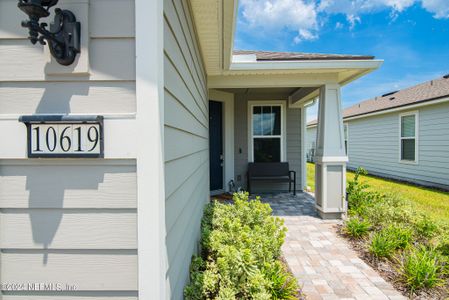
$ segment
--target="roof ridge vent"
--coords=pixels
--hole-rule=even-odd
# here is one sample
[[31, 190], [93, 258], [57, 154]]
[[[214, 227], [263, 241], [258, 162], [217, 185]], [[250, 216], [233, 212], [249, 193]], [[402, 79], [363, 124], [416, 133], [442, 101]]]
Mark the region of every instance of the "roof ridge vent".
[[397, 90], [395, 91], [394, 91], [387, 93], [383, 94], [382, 97], [386, 97], [387, 96], [392, 95], [398, 92]]
[[443, 76], [444, 79], [448, 79], [449, 77], [449, 73]]

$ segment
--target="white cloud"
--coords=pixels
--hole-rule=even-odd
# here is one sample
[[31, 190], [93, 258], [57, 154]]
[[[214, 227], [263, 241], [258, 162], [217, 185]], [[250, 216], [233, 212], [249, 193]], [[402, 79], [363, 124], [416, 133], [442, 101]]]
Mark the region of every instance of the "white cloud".
[[[326, 16], [340, 14], [344, 15], [348, 23], [350, 29], [352, 29], [358, 24], [362, 22], [362, 15], [386, 10], [390, 10], [390, 15], [393, 21], [397, 18], [398, 14], [417, 3], [420, 3], [423, 8], [432, 14], [436, 18], [449, 18], [449, 0], [240, 0], [240, 7], [243, 18], [243, 24], [248, 30], [262, 29], [268, 33], [278, 32], [285, 29], [298, 32], [293, 42], [298, 43], [305, 40], [314, 40], [318, 38], [320, 28], [325, 24]], [[342, 28], [344, 24], [338, 23], [335, 28]]]
[[449, 1], [447, 0], [422, 0], [422, 6], [428, 11], [434, 14], [434, 17], [438, 19], [443, 18], [449, 18]]
[[317, 23], [317, 11], [315, 2], [309, 2], [301, 0], [241, 0], [240, 7], [244, 18], [248, 26], [255, 28], [260, 27], [269, 32], [278, 31], [285, 29], [299, 32], [294, 41], [297, 43], [303, 40], [312, 40], [317, 38], [316, 32], [318, 28]]
[[383, 10], [388, 9], [395, 11], [400, 12], [413, 5], [416, 0], [322, 0], [318, 8], [320, 12], [323, 12], [329, 14], [343, 14], [347, 16], [351, 16], [356, 17], [362, 14], [366, 13], [370, 13]]

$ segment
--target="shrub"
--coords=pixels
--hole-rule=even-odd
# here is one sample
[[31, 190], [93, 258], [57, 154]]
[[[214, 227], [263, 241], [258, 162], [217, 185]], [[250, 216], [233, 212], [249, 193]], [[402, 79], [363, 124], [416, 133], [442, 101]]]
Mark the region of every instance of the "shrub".
[[270, 291], [273, 299], [296, 299], [295, 295], [296, 296], [298, 289], [296, 278], [293, 277], [291, 273], [287, 271], [285, 265], [279, 261], [277, 261], [265, 270], [266, 277], [271, 281]]
[[427, 216], [425, 215], [421, 215], [415, 222], [414, 227], [417, 235], [419, 239], [428, 239], [432, 237], [437, 233], [438, 229], [438, 227], [436, 223]]
[[282, 245], [284, 241], [286, 229], [281, 219], [271, 216], [271, 209], [269, 205], [261, 203], [259, 198], [249, 201], [247, 193], [239, 193], [234, 195], [234, 204], [223, 204], [216, 202], [207, 205], [202, 222], [201, 244], [202, 248], [201, 257], [193, 257], [191, 266], [190, 283], [185, 289], [185, 299], [293, 299], [297, 292], [298, 288], [296, 280], [291, 276], [279, 260]]
[[356, 217], [353, 217], [346, 221], [344, 229], [345, 232], [352, 237], [358, 239], [367, 235], [371, 226], [369, 222], [360, 219]]
[[392, 225], [380, 231], [373, 234], [369, 250], [371, 253], [377, 257], [383, 257], [390, 258], [395, 250], [401, 249], [405, 249], [411, 243], [412, 239], [412, 230], [396, 225]]
[[400, 263], [400, 272], [402, 279], [412, 292], [422, 288], [432, 288], [444, 284], [444, 261], [440, 254], [434, 249], [429, 249], [423, 246], [417, 248], [413, 248], [409, 251], [403, 254]]
[[349, 208], [354, 209], [355, 209], [360, 206], [365, 200], [366, 191], [364, 190], [369, 186], [366, 184], [364, 184], [360, 182], [360, 176], [363, 175], [367, 175], [367, 171], [364, 168], [360, 167], [357, 169], [353, 180], [349, 180], [347, 186], [348, 202]]
[[373, 234], [369, 248], [369, 251], [375, 256], [381, 258], [383, 257], [390, 258], [394, 252], [396, 248], [396, 244], [394, 240], [384, 231], [380, 231], [382, 232], [377, 232]]
[[449, 234], [447, 234], [442, 236], [441, 236], [437, 243], [437, 248], [436, 248], [441, 254], [445, 256], [449, 256]]

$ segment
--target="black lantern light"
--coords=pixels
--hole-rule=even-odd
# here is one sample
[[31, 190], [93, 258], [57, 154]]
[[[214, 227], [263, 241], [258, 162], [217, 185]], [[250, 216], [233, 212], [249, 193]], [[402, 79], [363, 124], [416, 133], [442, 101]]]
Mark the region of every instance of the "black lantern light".
[[29, 29], [29, 38], [32, 44], [36, 44], [38, 42], [43, 45], [48, 44], [51, 53], [58, 63], [66, 66], [72, 64], [80, 50], [80, 23], [76, 21], [76, 17], [71, 11], [67, 10], [55, 9], [55, 17], [53, 22], [50, 26], [50, 31], [45, 28], [49, 25], [45, 23], [39, 23], [39, 19], [47, 17], [50, 15], [49, 9], [57, 4], [59, 0], [19, 0], [18, 7], [29, 16], [29, 20], [23, 21], [22, 26]]

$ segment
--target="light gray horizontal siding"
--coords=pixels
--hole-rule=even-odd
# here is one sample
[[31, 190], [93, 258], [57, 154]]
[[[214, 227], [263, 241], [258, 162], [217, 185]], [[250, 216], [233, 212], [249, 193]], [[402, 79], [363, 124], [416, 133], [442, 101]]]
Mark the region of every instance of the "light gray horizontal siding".
[[399, 162], [400, 145], [399, 140], [399, 113], [391, 113], [349, 121], [349, 141], [348, 152], [349, 160], [348, 167], [352, 168], [363, 167], [373, 174], [407, 180], [422, 184], [438, 186], [449, 189], [449, 103], [425, 106], [419, 109], [418, 164], [405, 164]]
[[[8, 160], [0, 158], [0, 277], [2, 282], [33, 283], [62, 283], [75, 286], [77, 290], [68, 292], [48, 291], [1, 291], [0, 299], [100, 300], [105, 299], [129, 300], [138, 298], [137, 239], [137, 197], [136, 160], [68, 159], [42, 160], [38, 159]], [[28, 39], [28, 30], [19, 25], [27, 16], [17, 8], [17, 0], [0, 0], [0, 117], [10, 118], [14, 116], [36, 114], [82, 114], [115, 115], [132, 114], [136, 113], [135, 80], [135, 13], [134, 0], [119, 0], [59, 1], [60, 6], [73, 5], [76, 16], [82, 23], [82, 41], [88, 36], [88, 43], [83, 45], [81, 58], [71, 66], [63, 68], [54, 63], [50, 64], [46, 46], [31, 44]]]
[[[65, 162], [61, 160], [0, 160], [0, 277], [3, 282], [27, 283], [31, 282], [68, 284], [76, 287], [76, 291], [69, 294], [73, 299], [82, 299], [87, 291], [97, 291], [91, 298], [96, 299], [106, 295], [119, 296], [125, 292], [133, 298], [137, 292], [137, 246], [136, 171], [135, 160], [81, 160]], [[11, 291], [4, 292], [6, 298], [22, 297], [24, 293]], [[56, 291], [47, 291], [45, 295], [49, 299], [56, 299], [61, 295]], [[42, 297], [42, 293], [29, 291], [27, 300]]]
[[[235, 94], [234, 114], [235, 118], [234, 131], [235, 155], [234, 153], [235, 162], [234, 169], [236, 181], [236, 185], [247, 189], [247, 181], [248, 151], [248, 103], [249, 99], [243, 94]], [[296, 171], [296, 183], [297, 190], [302, 190], [301, 183], [301, 123], [302, 125], [300, 109], [293, 109], [286, 107], [286, 136], [287, 158], [290, 169]], [[284, 183], [277, 183], [263, 182], [262, 184], [254, 183], [252, 189], [254, 193], [258, 193], [282, 191], [288, 191], [288, 184]]]
[[314, 159], [312, 154], [316, 149], [317, 128], [316, 126], [315, 126], [313, 127], [311, 127], [307, 128], [306, 133], [306, 152], [308, 161], [313, 161]]
[[182, 299], [184, 287], [188, 280], [189, 267], [192, 254], [197, 250], [203, 209], [209, 198], [209, 176], [208, 103], [205, 73], [197, 43], [188, 3], [186, 0], [169, 0], [164, 2], [164, 70], [165, 84], [164, 116], [165, 126], [164, 131], [165, 153], [166, 233], [166, 240], [168, 267], [166, 279], [167, 293], [171, 299]]

